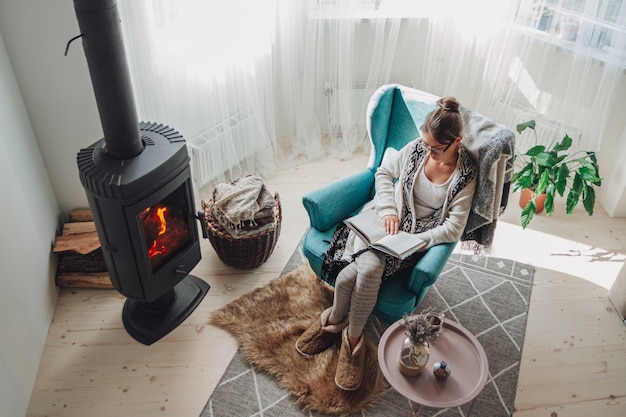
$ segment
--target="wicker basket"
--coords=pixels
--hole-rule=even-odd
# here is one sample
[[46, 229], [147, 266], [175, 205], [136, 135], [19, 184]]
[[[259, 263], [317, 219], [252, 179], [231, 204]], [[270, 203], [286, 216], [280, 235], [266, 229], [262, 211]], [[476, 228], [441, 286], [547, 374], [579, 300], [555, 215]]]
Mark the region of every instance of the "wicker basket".
[[281, 230], [281, 208], [279, 194], [276, 192], [274, 196], [275, 200], [274, 213], [274, 227], [267, 228], [260, 232], [239, 238], [235, 238], [215, 219], [210, 208], [211, 202], [207, 203], [202, 200], [202, 206], [206, 223], [209, 241], [215, 250], [220, 260], [226, 264], [241, 269], [255, 268], [265, 262], [273, 252]]

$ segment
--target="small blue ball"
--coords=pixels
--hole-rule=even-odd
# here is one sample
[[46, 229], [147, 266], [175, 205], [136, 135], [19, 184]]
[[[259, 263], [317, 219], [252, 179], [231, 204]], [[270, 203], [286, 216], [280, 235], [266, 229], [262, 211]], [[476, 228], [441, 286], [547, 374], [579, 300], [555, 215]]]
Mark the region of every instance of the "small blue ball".
[[433, 367], [433, 372], [435, 376], [438, 380], [446, 380], [451, 373], [451, 369], [445, 361], [439, 361], [441, 362], [436, 362]]

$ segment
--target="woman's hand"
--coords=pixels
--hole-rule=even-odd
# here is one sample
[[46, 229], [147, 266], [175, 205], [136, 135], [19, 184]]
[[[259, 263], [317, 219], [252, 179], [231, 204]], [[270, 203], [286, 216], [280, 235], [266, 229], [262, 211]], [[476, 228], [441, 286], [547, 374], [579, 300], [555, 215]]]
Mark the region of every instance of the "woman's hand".
[[387, 215], [383, 217], [383, 225], [385, 229], [388, 234], [397, 234], [399, 230], [399, 226], [400, 222], [398, 216], [394, 215]]

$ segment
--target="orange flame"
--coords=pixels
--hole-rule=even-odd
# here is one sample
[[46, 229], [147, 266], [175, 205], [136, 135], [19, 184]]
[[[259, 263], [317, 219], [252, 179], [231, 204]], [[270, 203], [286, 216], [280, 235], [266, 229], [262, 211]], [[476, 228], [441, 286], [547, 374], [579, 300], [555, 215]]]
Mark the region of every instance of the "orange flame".
[[166, 247], [163, 245], [159, 245], [158, 241], [158, 237], [166, 233], [167, 229], [167, 222], [165, 216], [168, 210], [167, 207], [158, 207], [156, 211], [156, 217], [158, 217], [159, 222], [157, 238], [153, 242], [152, 247], [148, 250], [147, 255], [151, 258], [157, 255], [162, 254], [166, 251]]

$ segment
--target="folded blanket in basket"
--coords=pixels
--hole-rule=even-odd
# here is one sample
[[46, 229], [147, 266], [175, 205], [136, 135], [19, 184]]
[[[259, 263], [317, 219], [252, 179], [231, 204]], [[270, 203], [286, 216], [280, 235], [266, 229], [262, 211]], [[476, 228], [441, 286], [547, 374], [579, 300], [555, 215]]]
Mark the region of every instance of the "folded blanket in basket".
[[229, 184], [223, 183], [216, 186], [213, 192], [213, 203], [211, 208], [216, 219], [234, 238], [239, 238], [260, 232], [274, 226], [274, 211], [275, 199], [263, 183], [262, 179], [256, 176], [247, 176], [237, 179]]

